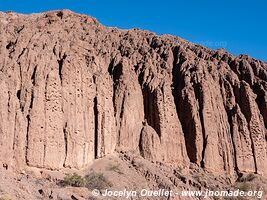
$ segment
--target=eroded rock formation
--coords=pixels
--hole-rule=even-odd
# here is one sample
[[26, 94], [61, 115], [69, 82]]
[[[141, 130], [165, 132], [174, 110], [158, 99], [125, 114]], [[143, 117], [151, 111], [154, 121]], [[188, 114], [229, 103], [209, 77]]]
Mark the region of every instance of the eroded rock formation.
[[216, 51], [193, 44], [180, 38], [167, 35], [158, 36], [150, 32], [135, 29], [125, 30], [104, 27], [91, 17], [80, 15], [65, 10], [29, 15], [21, 15], [13, 13], [0, 13], [0, 162], [19, 168], [26, 165], [40, 168], [57, 169], [66, 167], [81, 168], [89, 164], [96, 159], [116, 151], [140, 151], [145, 158], [176, 166], [188, 167], [191, 162], [213, 173], [224, 173], [231, 175], [237, 172], [254, 172], [264, 174], [267, 166], [266, 149], [267, 105], [267, 64], [245, 56], [236, 57], [221, 49]]

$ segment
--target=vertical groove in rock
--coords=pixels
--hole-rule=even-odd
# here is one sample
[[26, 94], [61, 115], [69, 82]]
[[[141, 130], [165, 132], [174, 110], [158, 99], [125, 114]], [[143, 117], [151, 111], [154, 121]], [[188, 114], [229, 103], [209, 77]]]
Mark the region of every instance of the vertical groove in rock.
[[68, 134], [67, 129], [68, 125], [67, 127], [67, 122], [65, 122], [65, 124], [63, 128], [64, 138], [65, 151], [64, 160], [63, 166], [66, 167], [66, 161], [68, 153]]
[[[118, 108], [118, 106], [116, 103], [116, 96], [118, 92], [119, 88], [119, 84], [120, 78], [122, 74], [122, 67], [123, 67], [121, 63], [119, 63], [115, 65], [115, 58], [113, 58], [111, 62], [109, 64], [108, 69], [109, 75], [110, 75], [112, 79], [113, 93], [112, 98], [114, 114], [116, 127], [116, 131], [119, 139], [121, 136], [121, 129], [120, 129], [122, 121], [118, 121], [118, 120], [116, 116], [117, 115], [119, 114], [117, 112], [120, 110], [119, 116], [122, 117], [123, 113], [123, 106], [125, 98], [125, 94], [123, 97], [121, 108]], [[122, 145], [120, 144], [120, 140], [118, 140], [117, 143], [118, 146]]]
[[[241, 83], [239, 96], [240, 106], [241, 111], [244, 115], [246, 119], [248, 126], [249, 131], [250, 129], [250, 125], [251, 117], [251, 112], [249, 110], [249, 99], [247, 99], [246, 93], [245, 89], [244, 84]], [[255, 141], [253, 139], [251, 131], [250, 130], [249, 135], [251, 141], [251, 145], [252, 153], [254, 161], [255, 170], [257, 173], [257, 164], [255, 148]]]
[[[125, 100], [126, 96], [124, 92], [123, 95], [121, 105], [119, 116], [120, 120], [121, 119], [123, 118], [124, 110]], [[123, 121], [121, 120], [119, 123], [119, 128], [118, 137], [120, 138], [121, 137], [123, 133], [121, 129]], [[118, 145], [120, 146], [121, 145], [119, 140]]]
[[235, 169], [234, 170], [238, 172], [237, 163], [236, 155], [237, 155], [235, 143], [234, 139], [233, 126], [233, 121], [232, 119], [234, 111], [237, 108], [232, 108], [231, 110], [227, 110], [228, 124], [229, 122], [230, 128], [231, 139], [233, 147], [233, 151], [234, 155], [233, 153], [234, 165]]
[[98, 103], [97, 101], [97, 97], [95, 97], [93, 103], [94, 101], [94, 158], [97, 159], [98, 157], [98, 147], [99, 149], [98, 145], [98, 141], [99, 143], [98, 138], [98, 111], [97, 107]]
[[62, 70], [64, 62], [67, 56], [64, 52], [64, 55], [62, 57], [62, 59], [61, 57], [58, 61], [57, 59], [59, 70], [58, 69], [59, 72], [59, 76], [62, 84]]
[[[185, 87], [184, 78], [182, 74], [181, 69], [182, 65], [185, 63], [186, 59], [183, 54], [180, 54], [179, 49], [179, 47], [176, 47], [172, 49], [173, 58], [172, 69], [172, 94], [174, 99], [176, 111], [178, 118], [181, 123], [181, 126], [183, 131], [183, 135], [184, 135], [187, 154], [191, 162], [196, 163], [197, 163], [197, 152], [195, 143], [196, 139], [196, 134], [192, 129], [192, 127], [188, 126], [188, 120], [190, 120], [192, 112], [190, 109], [191, 104], [190, 106], [189, 100], [187, 97], [183, 97], [182, 91]], [[196, 125], [192, 121], [192, 126]]]
[[159, 116], [159, 112], [156, 97], [155, 92], [150, 90], [148, 86], [143, 86], [142, 92], [143, 94], [144, 109], [145, 119], [149, 126], [151, 126], [156, 132], [159, 136], [161, 136], [161, 132], [160, 125], [159, 120], [160, 122]]
[[[181, 102], [180, 97], [181, 99], [181, 92], [182, 88], [181, 84], [183, 83], [183, 79], [182, 79], [180, 70], [179, 69], [183, 63], [184, 62], [183, 60], [179, 61], [178, 59], [179, 55], [178, 56], [179, 51], [179, 47], [175, 47], [172, 51], [173, 56], [172, 71], [172, 94], [174, 98], [176, 110], [177, 113], [179, 118], [182, 118], [181, 114], [179, 111], [179, 106]], [[180, 120], [184, 134], [188, 131], [184, 130], [185, 128], [183, 121], [184, 120]]]
[[23, 48], [23, 49], [19, 55], [17, 60], [19, 60], [23, 54], [24, 54], [27, 49], [28, 48]]
[[202, 131], [203, 142], [202, 157], [200, 163], [201, 167], [204, 167], [205, 165], [204, 160], [206, 147], [207, 145], [207, 137], [205, 132], [205, 128], [203, 116], [203, 99], [201, 91], [201, 87], [200, 83], [196, 83], [193, 87], [195, 96], [198, 103], [199, 113], [200, 120]]
[[[109, 74], [113, 81], [112, 83], [113, 85], [113, 89], [112, 87], [113, 91], [112, 100], [113, 103], [114, 117], [117, 117], [115, 116], [116, 110], [116, 106], [115, 99], [116, 91], [115, 93], [116, 89], [116, 79], [113, 75], [113, 72], [115, 59], [113, 58], [109, 64], [108, 69]], [[115, 121], [116, 123], [116, 127], [117, 125], [117, 121]]]
[[228, 78], [222, 77], [221, 77], [219, 81], [222, 96], [223, 100], [224, 108], [226, 112], [227, 116], [227, 121], [229, 125], [229, 141], [231, 142], [230, 149], [232, 146], [232, 152], [233, 150], [232, 156], [234, 171], [238, 172], [239, 171], [238, 167], [237, 158], [237, 146], [235, 142], [234, 123], [233, 119], [237, 113], [237, 106], [236, 104], [232, 86], [231, 85], [227, 79]]
[[36, 80], [36, 75], [37, 65], [36, 65], [33, 70], [32, 77], [31, 75], [31, 79], [33, 86], [36, 84], [35, 78]]
[[27, 165], [29, 165], [28, 153], [29, 143], [29, 132], [30, 120], [30, 116], [29, 114], [26, 116], [27, 122], [26, 137], [25, 146], [26, 144], [25, 149], [25, 160]]

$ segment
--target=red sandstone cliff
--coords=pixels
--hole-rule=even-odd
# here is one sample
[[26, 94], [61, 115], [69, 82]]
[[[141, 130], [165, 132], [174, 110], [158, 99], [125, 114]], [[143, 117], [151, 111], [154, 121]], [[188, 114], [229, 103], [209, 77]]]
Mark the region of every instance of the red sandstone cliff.
[[135, 29], [125, 30], [104, 27], [91, 17], [76, 14], [69, 11], [54, 11], [45, 13], [29, 15], [21, 15], [13, 13], [0, 13], [0, 162], [18, 168], [26, 165], [40, 168], [55, 169], [68, 167], [81, 168], [91, 163], [96, 159], [116, 151], [139, 151], [146, 159], [159, 161], [171, 165], [186, 167], [192, 162], [213, 173], [224, 173], [231, 175], [237, 172], [254, 172], [266, 175], [267, 160], [266, 155], [267, 101], [267, 64], [245, 56], [236, 57], [223, 50], [216, 51], [190, 43], [180, 38], [167, 35], [157, 36], [150, 32]]

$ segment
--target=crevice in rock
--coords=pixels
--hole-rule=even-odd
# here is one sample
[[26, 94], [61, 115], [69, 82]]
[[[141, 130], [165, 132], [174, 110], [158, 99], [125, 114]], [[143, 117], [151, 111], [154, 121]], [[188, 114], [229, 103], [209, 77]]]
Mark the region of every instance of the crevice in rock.
[[[143, 102], [144, 114], [145, 122], [155, 130], [159, 137], [161, 137], [160, 118], [160, 114], [157, 99], [157, 91], [160, 90], [161, 90], [162, 94], [164, 93], [163, 86], [160, 87], [162, 88], [151, 89], [148, 84], [150, 83], [145, 83], [144, 78], [144, 73], [143, 69], [140, 69], [138, 73], [137, 71], [138, 79], [138, 81], [142, 91]], [[163, 98], [163, 103], [164, 101], [164, 96]]]
[[62, 83], [62, 70], [64, 62], [67, 56], [68, 55], [64, 54], [61, 59], [57, 60], [59, 68], [59, 77], [61, 81], [61, 85]]
[[19, 83], [20, 87], [19, 91], [18, 89], [16, 95], [19, 101], [20, 109], [23, 114], [24, 109], [24, 105], [25, 106], [23, 102], [21, 101], [22, 97], [22, 90], [23, 84], [22, 86], [23, 81], [22, 78], [23, 80], [22, 75], [22, 69], [21, 64], [22, 63], [18, 62], [17, 63], [19, 67], [19, 74], [18, 72], [19, 76], [20, 85]]
[[[115, 59], [112, 59], [111, 63], [109, 65], [108, 70], [109, 74], [111, 77], [113, 81], [113, 94], [112, 98], [113, 104], [114, 114], [116, 126], [120, 125], [118, 124], [119, 122], [117, 121], [118, 109], [116, 105], [116, 93], [118, 92], [117, 89], [119, 87], [120, 77], [121, 77], [123, 72], [122, 73], [122, 69], [123, 67], [121, 63], [117, 64], [119, 65], [114, 66]], [[125, 94], [123, 97], [121, 110], [120, 114], [120, 118], [122, 118], [123, 114], [123, 109], [125, 98]], [[118, 128], [118, 138], [120, 138], [120, 128]], [[120, 145], [120, 141], [118, 139], [118, 146]], [[121, 119], [120, 124], [122, 121]], [[121, 128], [121, 123], [120, 126]]]
[[201, 90], [201, 84], [199, 83], [195, 84], [193, 86], [196, 99], [198, 101], [199, 115], [202, 129], [203, 141], [202, 158], [200, 164], [203, 169], [205, 166], [204, 160], [205, 156], [205, 154], [207, 143], [208, 135], [207, 137], [205, 128], [204, 124], [203, 109], [203, 95]]
[[125, 95], [126, 96], [124, 93], [123, 97], [120, 111], [120, 119], [122, 119], [124, 111]]
[[8, 164], [4, 163], [2, 164], [4, 165], [2, 165], [5, 170], [8, 170]]
[[94, 100], [94, 122], [95, 126], [93, 127], [95, 127], [94, 132], [94, 158], [97, 159], [98, 157], [98, 111], [97, 106], [98, 102], [97, 101], [97, 97], [95, 97]]
[[41, 189], [38, 190], [38, 191], [40, 195], [44, 196], [44, 191]]
[[[99, 141], [98, 150], [99, 148], [99, 153], [98, 157], [102, 157], [105, 153], [105, 137], [103, 135], [99, 135], [101, 136]], [[104, 124], [103, 122], [105, 121], [105, 117], [104, 115], [100, 116], [102, 117], [100, 121], [100, 126], [101, 128], [99, 129], [104, 130]], [[103, 132], [100, 133], [103, 134]]]
[[32, 88], [30, 103], [29, 108], [30, 111], [33, 107], [34, 93], [34, 92]]
[[[156, 89], [154, 90], [150, 89], [149, 85], [144, 81], [144, 75], [143, 66], [142, 69], [138, 69], [138, 71], [134, 71], [137, 73], [138, 77], [138, 81], [142, 91], [143, 103], [145, 123], [146, 123], [154, 129], [160, 138], [161, 134], [160, 124], [159, 109], [157, 103]], [[161, 90], [163, 94], [163, 88], [159, 88], [157, 89], [161, 89]]]
[[[116, 84], [114, 82], [113, 72], [114, 62], [115, 59], [112, 59], [108, 67], [108, 70], [109, 74], [113, 80], [113, 94], [112, 98], [114, 113], [114, 118], [116, 115], [116, 105], [115, 100], [116, 88]], [[115, 123], [117, 124], [117, 122], [115, 119]]]
[[139, 74], [138, 75], [138, 81], [141, 88], [142, 88], [142, 87], [144, 83], [144, 74], [143, 70], [140, 70]]
[[23, 24], [21, 27], [17, 27], [16, 30], [17, 34], [19, 34], [25, 27]]
[[149, 126], [151, 126], [156, 132], [159, 136], [159, 137], [161, 136], [160, 121], [160, 116], [159, 109], [157, 103], [156, 91], [151, 91], [147, 85], [144, 85], [142, 89], [143, 97], [144, 109], [145, 119]]
[[[139, 140], [139, 146], [138, 144], [140, 154], [143, 158], [144, 156], [143, 141], [143, 134], [144, 126], [141, 131], [141, 132]], [[146, 122], [142, 124], [145, 126], [146, 124]]]
[[73, 195], [71, 195], [71, 199], [74, 200], [80, 200], [78, 198]]
[[56, 48], [57, 42], [56, 42], [53, 48], [53, 53], [57, 58]]
[[196, 139], [196, 125], [193, 120], [192, 111], [190, 110], [190, 106], [191, 106], [188, 101], [188, 97], [187, 96], [183, 99], [181, 99], [180, 103], [179, 113], [179, 119], [181, 123], [182, 128], [184, 135], [187, 154], [190, 160], [190, 162], [195, 163], [197, 163], [197, 158]]
[[[118, 138], [117, 145], [120, 146], [121, 131], [122, 121], [123, 123], [122, 117], [123, 119], [124, 110], [125, 96], [127, 95], [123, 94], [123, 97], [120, 110], [120, 116], [119, 114], [120, 119], [120, 123], [118, 129]], [[116, 123], [117, 124], [118, 124], [117, 120]]]
[[64, 160], [63, 167], [66, 167], [65, 163], [66, 163], [67, 156], [68, 152], [68, 137], [67, 126], [67, 122], [66, 122], [63, 128], [64, 139], [65, 149], [65, 156]]
[[[44, 139], [43, 140], [43, 154], [42, 165], [45, 164], [46, 156], [47, 140], [47, 139], [46, 135], [43, 135]], [[45, 89], [44, 93], [45, 99], [46, 100], [45, 104], [45, 108], [46, 108], [46, 101], [47, 103], [48, 97], [48, 84], [49, 74], [47, 74], [45, 80]], [[48, 124], [45, 120], [45, 132], [47, 129]], [[47, 114], [46, 109], [45, 109], [44, 108], [45, 119], [47, 116]]]
[[114, 58], [109, 65], [108, 70], [109, 73], [113, 81], [113, 103], [115, 112], [116, 114], [115, 98], [116, 89], [119, 83], [120, 78], [122, 74], [122, 67], [123, 67], [121, 63], [117, 64], [119, 65], [114, 66]]
[[177, 113], [179, 116], [179, 110], [180, 100], [182, 99], [178, 98], [181, 96], [181, 90], [184, 85], [182, 85], [183, 80], [181, 76], [180, 68], [182, 64], [183, 64], [185, 60], [181, 57], [181, 60], [179, 57], [179, 47], [175, 47], [172, 52], [174, 57], [172, 69], [172, 94], [174, 98]]
[[[93, 82], [96, 86], [96, 76], [94, 75], [92, 76], [93, 80]], [[97, 91], [97, 86], [96, 89]]]
[[8, 50], [12, 48], [15, 44], [15, 43], [11, 41], [6, 45], [6, 49], [8, 49]]
[[21, 98], [21, 90], [20, 89], [18, 90], [17, 91], [16, 95], [19, 101]]
[[231, 138], [233, 148], [233, 152], [234, 156], [233, 154], [234, 164], [234, 169], [238, 174], [239, 172], [239, 170], [237, 166], [236, 152], [236, 148], [234, 140], [233, 126], [233, 122], [232, 118], [236, 112], [236, 108], [237, 110], [236, 106], [230, 110], [227, 109], [226, 112], [227, 110], [228, 123], [229, 123]]
[[17, 43], [17, 39], [15, 42], [11, 41], [6, 45], [6, 49], [7, 49], [9, 54], [9, 58], [11, 58], [11, 55], [14, 51], [15, 53], [15, 47]]
[[8, 91], [8, 113], [10, 113], [10, 103], [11, 97], [11, 93], [12, 92]]
[[113, 73], [113, 70], [115, 59], [113, 58], [110, 63], [108, 67], [108, 71], [110, 76], [112, 77]]
[[31, 78], [32, 84], [35, 85], [36, 84], [35, 79], [36, 81], [36, 77], [37, 65], [36, 65], [33, 70], [33, 72]]
[[29, 132], [30, 120], [31, 122], [30, 117], [30, 112], [33, 106], [33, 98], [34, 98], [33, 94], [33, 90], [32, 89], [30, 103], [29, 107], [28, 114], [26, 117], [27, 121], [27, 125], [26, 140], [26, 148], [25, 146], [26, 151], [25, 156], [26, 163], [27, 165], [29, 161], [28, 160], [28, 141], [29, 143], [28, 139], [29, 141], [28, 135], [29, 137]]
[[19, 60], [22, 55], [23, 55], [26, 50], [26, 48], [23, 48], [22, 52], [19, 54], [17, 61]]
[[113, 66], [114, 62], [113, 64], [114, 60], [109, 66], [109, 70], [108, 68], [109, 73], [112, 77], [114, 83], [117, 84], [122, 74], [122, 69], [123, 67], [121, 63], [117, 64], [119, 65]]
[[28, 166], [29, 164], [28, 154], [29, 142], [29, 135], [30, 121], [30, 117], [29, 113], [26, 117], [27, 121], [27, 129], [26, 134], [25, 149], [25, 161]]
[[16, 133], [17, 135], [16, 131], [17, 123], [17, 112], [15, 112], [14, 123], [13, 138], [12, 150], [14, 151], [15, 150], [15, 146], [17, 141]]
[[64, 19], [63, 18], [64, 13], [61, 11], [60, 11], [56, 14], [60, 19]]

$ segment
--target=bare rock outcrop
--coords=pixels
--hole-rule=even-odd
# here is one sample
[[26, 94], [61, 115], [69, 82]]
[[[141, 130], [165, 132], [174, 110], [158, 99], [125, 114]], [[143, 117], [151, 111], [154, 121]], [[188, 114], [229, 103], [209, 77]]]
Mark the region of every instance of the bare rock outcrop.
[[243, 172], [252, 172], [266, 175], [267, 158], [266, 153], [267, 102], [267, 63], [243, 55], [236, 57], [221, 49], [216, 51], [193, 44], [180, 38], [167, 35], [158, 36], [150, 32], [136, 29], [124, 30], [104, 27], [93, 18], [65, 10], [29, 15], [11, 13], [0, 13], [0, 162], [7, 164], [16, 169], [28, 166], [51, 169], [70, 168], [83, 168], [95, 160], [115, 151], [139, 151], [147, 159], [165, 163], [172, 166], [189, 167], [190, 161], [212, 173], [232, 175]]
[[154, 129], [150, 126], [146, 124], [145, 124], [142, 130], [140, 138], [140, 152], [143, 157], [148, 160], [153, 161], [162, 161], [162, 156], [163, 149], [161, 149], [160, 139], [158, 135]]

